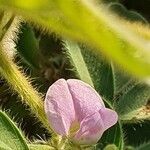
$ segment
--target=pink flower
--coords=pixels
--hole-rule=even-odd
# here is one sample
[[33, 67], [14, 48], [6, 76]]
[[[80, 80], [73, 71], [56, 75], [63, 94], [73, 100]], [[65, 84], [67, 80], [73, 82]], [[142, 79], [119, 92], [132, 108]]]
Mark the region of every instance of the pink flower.
[[50, 86], [46, 95], [45, 102], [45, 106], [44, 104], [46, 114], [51, 127], [56, 133], [65, 136], [76, 143], [81, 144], [95, 144], [100, 138], [104, 132], [106, 130], [115, 124], [116, 124], [117, 120], [118, 120], [118, 116], [116, 112], [110, 109], [106, 108], [100, 96], [99, 95], [92, 87], [85, 83], [79, 80], [75, 79], [63, 80], [65, 79], [58, 79], [54, 84]]

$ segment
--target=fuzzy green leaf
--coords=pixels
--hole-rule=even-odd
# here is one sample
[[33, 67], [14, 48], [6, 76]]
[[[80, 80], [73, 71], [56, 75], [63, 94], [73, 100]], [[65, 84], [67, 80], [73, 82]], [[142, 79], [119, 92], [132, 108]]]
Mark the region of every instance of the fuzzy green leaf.
[[123, 128], [125, 132], [126, 138], [126, 143], [131, 146], [138, 147], [138, 146], [144, 144], [142, 143], [146, 143], [149, 142], [150, 136], [150, 131], [149, 129], [150, 125], [150, 121], [141, 121], [143, 122], [133, 123], [129, 123], [123, 124]]
[[103, 149], [106, 145], [111, 144], [115, 144], [117, 146], [118, 150], [123, 150], [124, 144], [123, 137], [122, 128], [120, 124], [121, 123], [116, 123], [118, 124], [114, 126], [105, 132], [104, 133], [102, 137], [97, 145], [97, 148]]
[[120, 97], [132, 89], [139, 81], [133, 77], [128, 74], [128, 73], [123, 70], [122, 70], [117, 67], [119, 66], [113, 65], [114, 75], [114, 101], [116, 104], [118, 100], [119, 102]]
[[124, 92], [124, 89], [132, 82], [134, 82], [132, 78], [125, 72], [122, 70], [118, 69], [118, 67], [116, 66], [114, 66], [114, 75], [115, 89], [115, 93], [116, 95], [121, 92]]
[[122, 4], [114, 2], [113, 4], [113, 2], [109, 4], [108, 8], [115, 12], [117, 12], [115, 13], [121, 17], [125, 17], [124, 18], [129, 20], [132, 21], [139, 21], [143, 23], [148, 23], [146, 19], [140, 14], [134, 11], [130, 11], [125, 8]]
[[35, 37], [34, 33], [32, 29], [29, 24], [22, 23], [21, 30], [18, 36], [19, 37], [18, 39], [17, 46], [17, 50], [22, 57], [25, 61], [25, 62], [32, 67], [34, 67], [38, 68], [39, 66], [39, 58], [38, 43], [37, 39]]
[[28, 147], [23, 136], [19, 130], [13, 122], [4, 112], [0, 111], [0, 140], [2, 144], [0, 144], [3, 149], [3, 147], [5, 148], [9, 147], [9, 149], [16, 150], [22, 149], [23, 150], [28, 150]]
[[90, 49], [84, 48], [82, 46], [81, 50], [84, 60], [86, 64], [91, 77], [95, 88], [100, 94], [102, 96], [108, 101], [113, 103], [114, 89], [114, 80], [113, 69], [111, 64], [112, 63], [105, 59], [104, 56], [100, 55], [96, 56], [93, 52], [94, 51], [88, 50]]
[[142, 145], [135, 149], [136, 150], [150, 150], [150, 142], [148, 143], [142, 144]]
[[134, 112], [143, 106], [147, 104], [145, 103], [147, 103], [149, 98], [150, 98], [150, 87], [147, 85], [140, 83], [136, 85], [132, 88], [132, 89], [128, 91], [123, 93], [123, 94], [119, 99], [119, 101], [117, 105], [117, 111], [119, 114], [122, 120], [127, 120], [125, 119], [129, 120], [137, 117], [135, 115], [136, 113]]
[[82, 55], [81, 50], [78, 44], [74, 42], [70, 41], [65, 41], [64, 45], [65, 47], [66, 54], [67, 54], [69, 58], [71, 63], [73, 64], [71, 65], [75, 68], [73, 68], [76, 73], [78, 77], [79, 78], [92, 86], [94, 86], [89, 71], [87, 67], [87, 65], [84, 60]]

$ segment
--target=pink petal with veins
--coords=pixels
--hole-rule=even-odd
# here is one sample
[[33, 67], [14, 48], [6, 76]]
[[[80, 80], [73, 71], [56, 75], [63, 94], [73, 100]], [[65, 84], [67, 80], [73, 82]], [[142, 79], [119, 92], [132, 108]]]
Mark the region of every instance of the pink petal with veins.
[[[75, 79], [63, 80], [65, 79], [60, 79], [57, 81], [52, 85], [50, 87], [46, 95], [45, 102], [45, 106], [44, 104], [46, 114], [50, 123], [51, 128], [57, 133], [64, 136], [68, 136], [72, 140], [77, 143], [82, 144], [95, 144], [99, 139], [102, 135], [104, 131], [112, 126], [117, 122], [118, 116], [116, 112], [112, 110], [105, 108], [105, 107], [104, 103], [99, 95], [92, 87], [85, 83], [79, 80]], [[75, 131], [76, 132], [72, 134], [74, 135], [69, 135], [72, 126], [74, 122], [78, 122], [79, 126], [79, 130]]]
[[79, 144], [86, 144], [91, 145], [89, 144], [94, 144], [99, 140], [102, 135], [104, 131], [104, 127], [103, 120], [102, 121], [101, 116], [99, 112], [97, 112], [93, 114], [84, 118], [81, 122], [80, 124], [80, 128], [72, 139], [74, 141]]
[[67, 79], [68, 86], [74, 102], [74, 105], [77, 117], [79, 121], [81, 121], [87, 116], [91, 115], [95, 112], [99, 111], [102, 107], [106, 107], [105, 106], [101, 98], [97, 92], [89, 85], [80, 80], [74, 79], [69, 79], [68, 81]]
[[99, 112], [101, 115], [101, 117], [103, 121], [105, 130], [106, 130], [112, 126], [117, 123], [118, 117], [117, 113], [114, 111], [110, 109], [106, 108], [102, 108], [102, 110], [101, 108]]
[[45, 111], [48, 118], [48, 120], [52, 129], [57, 133], [61, 135], [68, 135], [72, 121], [75, 120], [75, 113], [74, 106], [73, 102], [72, 97], [68, 88], [68, 86], [66, 80], [62, 79], [60, 79], [55, 82], [55, 83], [50, 86], [46, 95], [45, 102]]

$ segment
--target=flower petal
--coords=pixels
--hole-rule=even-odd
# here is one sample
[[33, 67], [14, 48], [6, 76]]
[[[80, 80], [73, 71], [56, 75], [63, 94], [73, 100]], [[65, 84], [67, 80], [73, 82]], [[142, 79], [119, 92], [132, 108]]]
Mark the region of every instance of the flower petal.
[[101, 117], [103, 121], [105, 130], [106, 130], [112, 126], [117, 123], [118, 117], [117, 113], [114, 111], [110, 109], [106, 108], [101, 108], [103, 109], [99, 109], [101, 110], [99, 111], [101, 115]]
[[67, 79], [68, 86], [74, 102], [74, 105], [77, 117], [79, 122], [81, 121], [87, 116], [91, 115], [95, 112], [99, 111], [100, 108], [105, 107], [103, 102], [100, 96], [99, 95], [92, 87], [85, 83], [80, 80], [74, 79], [69, 79], [68, 81]]
[[60, 79], [55, 82], [55, 83], [50, 86], [46, 95], [44, 107], [45, 107], [45, 111], [48, 118], [48, 120], [52, 129], [54, 129], [55, 132], [61, 135], [68, 135], [71, 124], [75, 119], [75, 112], [72, 97], [68, 88], [68, 86], [66, 80], [62, 79]]
[[104, 127], [103, 120], [102, 121], [101, 116], [99, 112], [97, 112], [92, 115], [86, 117], [86, 119], [85, 117], [81, 123], [79, 131], [78, 131], [72, 139], [75, 142], [79, 144], [83, 144], [88, 145], [97, 143], [97, 142], [100, 138], [102, 135], [104, 131]]

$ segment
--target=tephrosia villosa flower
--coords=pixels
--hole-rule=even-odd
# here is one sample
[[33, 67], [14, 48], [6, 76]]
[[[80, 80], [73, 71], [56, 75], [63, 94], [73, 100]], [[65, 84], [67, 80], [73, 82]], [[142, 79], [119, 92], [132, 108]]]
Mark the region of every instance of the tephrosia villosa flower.
[[99, 95], [92, 87], [85, 83], [79, 80], [75, 79], [63, 80], [65, 79], [59, 79], [59, 80], [54, 83], [54, 84], [50, 86], [46, 95], [45, 103], [44, 108], [45, 106], [45, 111], [49, 121], [51, 128], [58, 134], [65, 136], [76, 143], [83, 144], [95, 144], [100, 138], [104, 132], [106, 130], [112, 126], [117, 122], [118, 118], [118, 116], [116, 112], [110, 109], [106, 108], [100, 96]]

